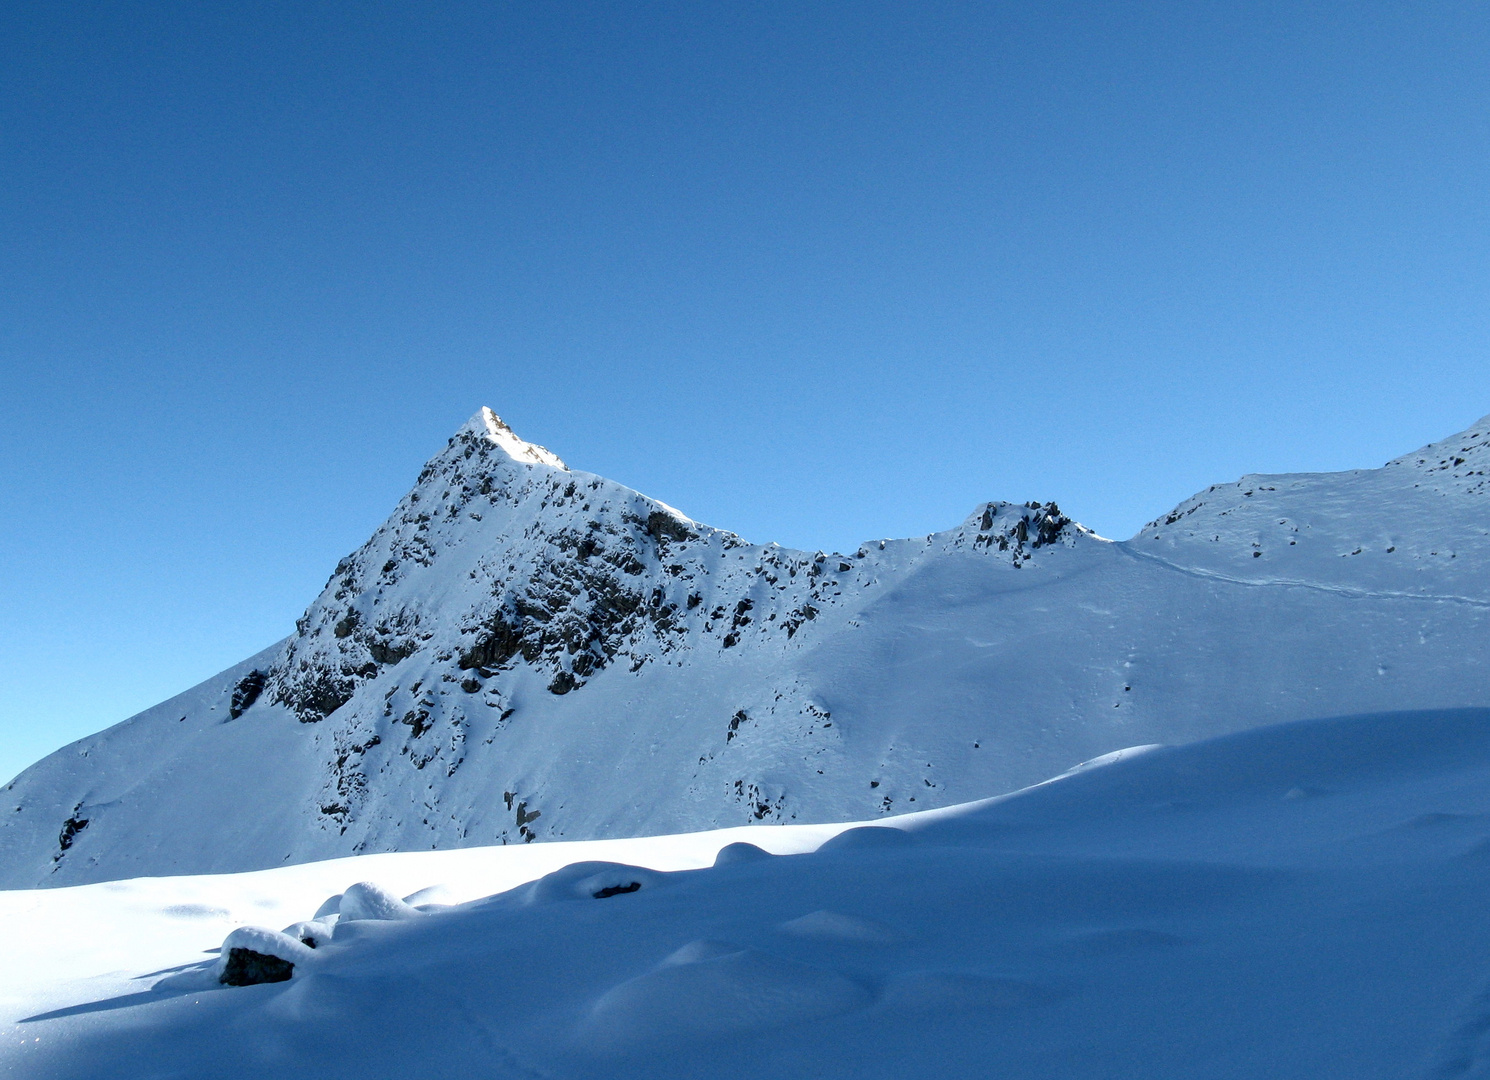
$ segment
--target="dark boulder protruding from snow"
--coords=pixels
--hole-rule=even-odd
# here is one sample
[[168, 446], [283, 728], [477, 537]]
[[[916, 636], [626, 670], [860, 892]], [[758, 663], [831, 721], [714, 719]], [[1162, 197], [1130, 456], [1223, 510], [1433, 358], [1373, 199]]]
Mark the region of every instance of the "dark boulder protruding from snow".
[[243, 986], [286, 981], [293, 977], [294, 964], [279, 957], [261, 953], [241, 946], [230, 949], [224, 969], [218, 980], [223, 984], [230, 986]]
[[267, 982], [281, 982], [292, 978], [296, 967], [314, 963], [316, 954], [312, 948], [297, 938], [262, 927], [244, 926], [233, 930], [223, 942], [214, 972], [219, 983], [231, 986], [244, 986]]

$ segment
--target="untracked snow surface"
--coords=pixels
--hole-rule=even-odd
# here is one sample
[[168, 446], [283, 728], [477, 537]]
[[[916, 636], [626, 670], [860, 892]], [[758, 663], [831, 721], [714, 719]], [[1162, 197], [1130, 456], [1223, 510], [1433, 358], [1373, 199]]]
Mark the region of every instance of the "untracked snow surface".
[[[1009, 797], [894, 819], [896, 827], [764, 827], [643, 839], [375, 855], [229, 876], [150, 879], [0, 894], [7, 934], [0, 938], [0, 1070], [38, 1080], [165, 1077], [448, 1078], [1022, 1078], [1131, 1080], [1447, 1080], [1487, 1075], [1490, 1045], [1490, 709], [1363, 716], [1265, 727], [1190, 745], [1115, 755]], [[264, 950], [284, 981], [224, 987], [218, 945]]]
[[1047, 503], [984, 503], [956, 528], [919, 538], [870, 542], [841, 556], [751, 544], [601, 477], [571, 469], [482, 409], [428, 464], [387, 522], [339, 566], [289, 638], [180, 696], [45, 758], [8, 785], [0, 809], [0, 885], [20, 889], [140, 876], [248, 870], [360, 853], [644, 835], [742, 825], [880, 819], [1011, 791], [1123, 746], [1185, 742], [1283, 720], [1392, 709], [1490, 706], [1490, 420], [1379, 469], [1316, 475], [1254, 476], [1198, 494], [1123, 543], [1102, 540]]

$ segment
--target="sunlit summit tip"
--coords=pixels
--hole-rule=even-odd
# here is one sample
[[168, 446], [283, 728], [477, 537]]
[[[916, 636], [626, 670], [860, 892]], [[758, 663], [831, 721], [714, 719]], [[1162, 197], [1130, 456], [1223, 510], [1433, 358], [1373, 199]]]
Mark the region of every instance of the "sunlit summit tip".
[[546, 465], [567, 470], [567, 466], [559, 457], [543, 447], [523, 440], [497, 415], [488, 406], [482, 406], [466, 425], [467, 429], [484, 430], [491, 441], [515, 460]]

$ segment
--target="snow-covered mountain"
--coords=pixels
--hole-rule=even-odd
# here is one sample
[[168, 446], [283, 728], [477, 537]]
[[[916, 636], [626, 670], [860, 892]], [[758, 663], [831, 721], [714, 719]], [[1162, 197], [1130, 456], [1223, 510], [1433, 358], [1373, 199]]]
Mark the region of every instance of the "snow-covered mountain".
[[0, 885], [68, 884], [137, 875], [241, 870], [362, 852], [646, 834], [758, 822], [848, 821], [941, 806], [1010, 791], [1121, 746], [1182, 742], [1278, 721], [1350, 712], [1490, 705], [1490, 650], [1490, 420], [1374, 471], [1247, 477], [1196, 495], [1125, 542], [1104, 541], [1046, 504], [985, 503], [954, 530], [828, 555], [746, 543], [620, 485], [567, 467], [483, 409], [432, 459], [388, 521], [336, 570], [291, 637], [182, 695], [46, 758], [9, 784], [0, 817]]

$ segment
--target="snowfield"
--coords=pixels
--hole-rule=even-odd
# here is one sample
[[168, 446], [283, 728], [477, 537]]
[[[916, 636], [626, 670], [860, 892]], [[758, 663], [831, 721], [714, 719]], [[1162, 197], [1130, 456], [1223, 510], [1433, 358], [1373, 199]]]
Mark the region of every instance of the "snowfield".
[[180, 696], [45, 758], [8, 785], [0, 809], [0, 886], [17, 888], [259, 869], [357, 854], [689, 832], [739, 825], [877, 820], [1011, 791], [1123, 746], [1182, 743], [1279, 721], [1383, 710], [1490, 706], [1490, 486], [1490, 419], [1377, 470], [1255, 477], [1203, 491], [1125, 542], [1104, 541], [1047, 503], [984, 503], [957, 527], [920, 538], [870, 541], [849, 554], [812, 553], [748, 543], [611, 481], [570, 468], [483, 409], [430, 461], [384, 526], [341, 563], [289, 638]]
[[[143, 879], [0, 894], [7, 932], [0, 940], [0, 1067], [26, 1078], [243, 1077], [668, 1077], [1027, 1078], [1194, 1080], [1248, 1077], [1444, 1080], [1490, 1071], [1490, 709], [1368, 715], [1261, 727], [1194, 744], [1121, 753], [1006, 797], [894, 819], [894, 826], [767, 826], [669, 837], [382, 854], [233, 875]], [[282, 954], [283, 981], [224, 987], [222, 943]]]

